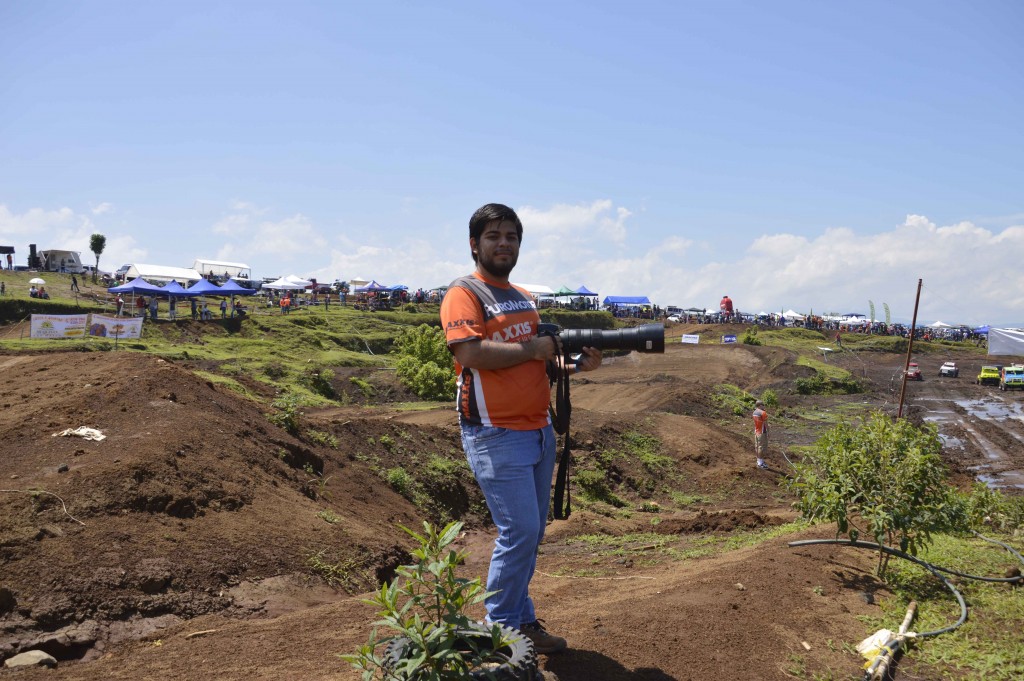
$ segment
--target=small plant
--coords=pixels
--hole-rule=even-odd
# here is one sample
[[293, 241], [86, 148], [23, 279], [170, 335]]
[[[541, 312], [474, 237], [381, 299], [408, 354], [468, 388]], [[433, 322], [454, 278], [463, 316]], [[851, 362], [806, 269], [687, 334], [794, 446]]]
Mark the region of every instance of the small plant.
[[337, 437], [332, 434], [327, 432], [311, 429], [306, 431], [306, 435], [309, 440], [310, 441], [316, 444], [329, 447], [333, 449], [338, 449], [339, 445], [339, 441]]
[[272, 406], [278, 409], [278, 413], [273, 414], [269, 416], [269, 420], [293, 435], [297, 435], [299, 430], [299, 420], [302, 414], [300, 410], [301, 403], [298, 397], [294, 395], [285, 395], [272, 403]]
[[387, 450], [391, 451], [395, 444], [395, 440], [385, 433], [379, 437], [379, 443]]
[[757, 337], [758, 331], [756, 326], [747, 329], [742, 337], [741, 342], [746, 345], [761, 346], [762, 344], [761, 340]]
[[407, 499], [412, 500], [415, 494], [415, 481], [412, 476], [403, 467], [396, 467], [387, 470], [383, 476], [390, 487]]
[[771, 389], [765, 389], [762, 393], [760, 398], [766, 407], [770, 409], [776, 408], [779, 404], [778, 397], [775, 391]]
[[[468, 554], [450, 548], [462, 530], [462, 523], [449, 523], [440, 531], [425, 521], [422, 536], [402, 526], [420, 545], [412, 553], [417, 563], [397, 568], [397, 579], [364, 602], [378, 607], [378, 619], [367, 643], [355, 653], [339, 656], [363, 672], [362, 679], [368, 681], [376, 678], [451, 681], [468, 679], [473, 671], [511, 662], [507, 655], [515, 635], [509, 630], [493, 624], [487, 631], [474, 624], [466, 613], [468, 607], [481, 603], [488, 594], [478, 578], [468, 580], [456, 576], [456, 570]], [[378, 639], [378, 625], [391, 630], [395, 635]], [[470, 629], [480, 632], [480, 637], [465, 636]], [[397, 642], [403, 644], [401, 657], [395, 654]]]
[[363, 379], [352, 375], [349, 379], [350, 383], [357, 387], [366, 398], [370, 398], [374, 396], [376, 392], [375, 388], [370, 383]]
[[336, 563], [332, 563], [326, 556], [326, 550], [322, 550], [312, 553], [307, 559], [307, 564], [313, 573], [318, 576], [331, 586], [337, 586], [345, 583], [349, 580], [351, 572], [354, 566], [353, 562], [344, 563], [340, 562]]
[[[928, 543], [933, 532], [966, 529], [967, 520], [963, 502], [948, 482], [940, 454], [942, 446], [933, 423], [919, 429], [903, 419], [893, 421], [879, 411], [864, 420], [859, 428], [843, 423], [826, 432], [806, 459], [796, 465], [796, 475], [788, 484], [797, 494], [796, 506], [807, 520], [834, 521], [839, 531], [856, 541], [862, 533], [873, 537], [878, 544], [893, 546], [912, 554]], [[880, 551], [877, 574], [883, 577], [888, 563], [888, 554]]]
[[330, 524], [336, 524], [342, 519], [329, 509], [325, 509], [317, 513], [317, 517], [321, 519]]
[[306, 385], [314, 392], [326, 398], [333, 399], [336, 395], [332, 382], [335, 375], [333, 370], [319, 366], [312, 366], [305, 371], [302, 377], [302, 382]]

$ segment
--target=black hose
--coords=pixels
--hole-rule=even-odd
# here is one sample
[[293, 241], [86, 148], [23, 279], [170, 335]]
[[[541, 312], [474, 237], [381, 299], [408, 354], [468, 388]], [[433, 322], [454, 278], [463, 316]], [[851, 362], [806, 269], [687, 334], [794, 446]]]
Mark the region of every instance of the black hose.
[[[936, 577], [954, 594], [961, 608], [961, 615], [954, 624], [941, 629], [913, 634], [916, 639], [935, 636], [953, 631], [965, 623], [968, 615], [966, 603], [962, 595], [949, 580], [939, 572], [943, 572], [970, 579], [989, 582], [1020, 583], [1021, 577], [994, 578], [971, 575], [934, 565], [901, 551], [874, 543], [855, 540], [827, 539], [791, 541], [787, 546], [794, 547], [829, 544], [876, 550], [911, 561], [927, 569]], [[894, 658], [905, 642], [904, 636], [898, 635], [888, 640], [881, 649], [886, 653], [880, 653], [872, 665], [865, 671], [864, 679], [870, 679], [878, 667], [887, 656]], [[1024, 557], [1012, 547], [1002, 542], [985, 537], [974, 531], [975, 536], [992, 543], [1002, 546], [1024, 563]]]

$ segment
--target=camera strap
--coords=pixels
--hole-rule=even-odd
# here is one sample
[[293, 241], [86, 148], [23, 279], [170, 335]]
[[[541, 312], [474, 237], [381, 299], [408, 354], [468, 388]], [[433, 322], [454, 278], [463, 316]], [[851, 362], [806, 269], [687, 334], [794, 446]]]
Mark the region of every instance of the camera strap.
[[555, 406], [552, 410], [552, 419], [554, 431], [563, 436], [563, 450], [558, 465], [553, 496], [554, 507], [553, 511], [555, 519], [567, 519], [571, 513], [571, 500], [569, 486], [569, 470], [571, 459], [569, 426], [571, 414], [570, 385], [569, 372], [565, 363], [560, 367], [554, 362], [550, 362], [548, 368], [549, 377], [556, 385], [556, 395]]

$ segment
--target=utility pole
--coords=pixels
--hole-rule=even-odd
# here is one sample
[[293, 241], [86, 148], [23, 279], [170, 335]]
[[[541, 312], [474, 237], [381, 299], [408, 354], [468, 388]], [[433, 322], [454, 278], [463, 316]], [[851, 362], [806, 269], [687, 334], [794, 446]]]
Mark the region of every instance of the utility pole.
[[906, 359], [902, 380], [902, 385], [900, 395], [897, 418], [902, 418], [906, 386], [907, 382], [907, 373], [911, 358], [916, 326], [916, 321], [922, 285], [922, 279], [919, 279], [918, 283], [911, 328]]

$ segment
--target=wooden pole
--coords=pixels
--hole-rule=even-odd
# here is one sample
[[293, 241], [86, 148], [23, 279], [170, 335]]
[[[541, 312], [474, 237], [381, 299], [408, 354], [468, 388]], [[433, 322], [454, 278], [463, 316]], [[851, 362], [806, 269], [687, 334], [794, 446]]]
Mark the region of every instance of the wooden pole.
[[898, 410], [897, 418], [902, 418], [907, 380], [907, 373], [912, 354], [912, 350], [916, 326], [916, 321], [922, 285], [922, 279], [919, 279], [917, 289], [907, 353], [903, 375]]

